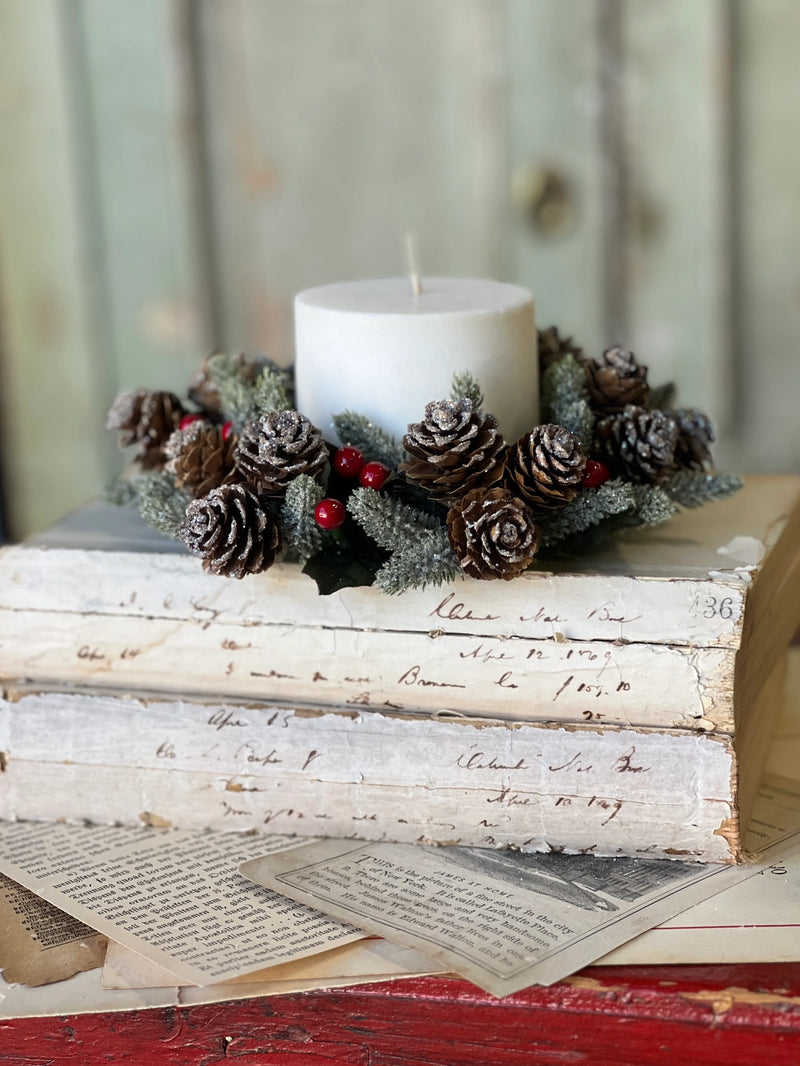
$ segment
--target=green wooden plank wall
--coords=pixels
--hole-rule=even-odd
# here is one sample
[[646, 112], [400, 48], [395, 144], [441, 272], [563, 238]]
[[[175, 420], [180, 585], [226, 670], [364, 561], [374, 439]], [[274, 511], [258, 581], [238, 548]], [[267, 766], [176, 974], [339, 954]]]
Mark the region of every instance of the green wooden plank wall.
[[800, 321], [798, 258], [800, 151], [794, 104], [800, 87], [800, 5], [783, 0], [242, 0], [0, 0], [0, 432], [9, 524], [15, 536], [40, 528], [99, 488], [120, 461], [102, 427], [104, 409], [118, 389], [140, 384], [182, 389], [193, 365], [216, 345], [292, 358], [291, 298], [300, 287], [348, 277], [398, 273], [403, 269], [402, 232], [417, 229], [426, 272], [492, 275], [531, 286], [542, 323], [558, 322], [591, 352], [613, 341], [632, 345], [658, 378], [677, 377], [685, 399], [711, 410], [724, 434], [719, 457], [743, 469], [797, 469], [800, 459], [798, 340]]
[[67, 92], [68, 70], [58, 6], [51, 2], [23, 5], [5, 0], [0, 5], [0, 68], [3, 72], [0, 104], [0, 358], [5, 503], [12, 533], [34, 529], [93, 490], [106, 471], [97, 417], [103, 398], [96, 387], [89, 285], [93, 266], [81, 202], [75, 140]]

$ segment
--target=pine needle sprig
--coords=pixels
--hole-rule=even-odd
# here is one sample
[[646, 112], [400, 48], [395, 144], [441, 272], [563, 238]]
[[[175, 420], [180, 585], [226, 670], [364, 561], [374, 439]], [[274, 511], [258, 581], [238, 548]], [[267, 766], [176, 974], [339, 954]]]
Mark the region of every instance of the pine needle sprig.
[[209, 379], [216, 388], [220, 407], [223, 417], [233, 423], [234, 430], [238, 433], [249, 418], [253, 403], [253, 386], [243, 379], [238, 365], [232, 357], [223, 353], [217, 353], [207, 361], [206, 372]]
[[180, 539], [180, 527], [184, 520], [186, 509], [192, 498], [189, 493], [176, 487], [172, 477], [164, 472], [142, 475], [136, 479], [137, 502], [141, 516], [149, 524], [161, 532], [176, 539]]
[[700, 471], [684, 470], [678, 472], [661, 484], [665, 493], [681, 507], [695, 508], [709, 502], [730, 496], [743, 487], [743, 480], [736, 474], [723, 474], [713, 475]]
[[635, 515], [641, 525], [651, 527], [669, 520], [678, 510], [677, 505], [659, 485], [633, 485], [632, 489], [635, 500]]
[[483, 408], [484, 397], [479, 383], [469, 371], [454, 372], [452, 379], [451, 388], [451, 399], [457, 400], [464, 398], [471, 400], [473, 412], [478, 412]]
[[428, 586], [438, 586], [464, 574], [448, 540], [446, 528], [440, 528], [419, 533], [414, 541], [407, 542], [378, 570], [375, 581], [376, 587], [385, 594], [396, 595], [414, 588], [423, 589]]
[[301, 474], [290, 482], [280, 510], [280, 524], [286, 546], [305, 560], [322, 550], [326, 542], [325, 535], [316, 523], [314, 512], [317, 505], [323, 497], [323, 490], [317, 481], [308, 475]]
[[218, 352], [209, 357], [206, 362], [205, 370], [209, 380], [216, 388], [233, 378], [241, 378], [240, 368], [235, 358], [226, 353]]
[[381, 548], [388, 550], [397, 550], [407, 544], [417, 542], [423, 533], [443, 528], [437, 516], [419, 510], [399, 500], [367, 488], [359, 488], [352, 493], [347, 504], [348, 511], [368, 536]]
[[542, 523], [541, 532], [541, 547], [546, 548], [585, 531], [612, 517], [633, 512], [637, 505], [633, 486], [619, 479], [613, 479], [598, 487], [582, 491], [571, 501]]
[[542, 421], [563, 426], [576, 436], [586, 450], [591, 448], [594, 430], [595, 416], [589, 403], [584, 366], [573, 356], [568, 354], [552, 363], [545, 372], [542, 379]]
[[376, 460], [384, 463], [391, 468], [396, 467], [403, 459], [403, 449], [388, 433], [376, 426], [364, 416], [349, 410], [333, 416], [336, 432], [342, 444], [358, 448], [368, 460]]
[[126, 506], [136, 504], [138, 496], [135, 480], [120, 476], [114, 478], [103, 487], [101, 495], [105, 502], [115, 506]]
[[569, 430], [580, 442], [585, 452], [591, 451], [594, 432], [595, 416], [588, 402], [583, 400], [577, 400], [571, 403], [566, 403], [557, 410], [557, 417], [552, 418], [552, 422]]
[[240, 365], [231, 356], [221, 353], [209, 358], [207, 366], [207, 375], [217, 390], [221, 410], [224, 416], [232, 422], [236, 432], [240, 432], [246, 422], [274, 410], [287, 410], [292, 406], [288, 395], [285, 373], [274, 363], [265, 357], [261, 359], [261, 370], [253, 383], [242, 378]]
[[283, 411], [291, 408], [291, 403], [288, 397], [284, 376], [280, 370], [273, 364], [267, 364], [258, 376], [252, 389], [251, 410], [248, 420], [275, 410]]

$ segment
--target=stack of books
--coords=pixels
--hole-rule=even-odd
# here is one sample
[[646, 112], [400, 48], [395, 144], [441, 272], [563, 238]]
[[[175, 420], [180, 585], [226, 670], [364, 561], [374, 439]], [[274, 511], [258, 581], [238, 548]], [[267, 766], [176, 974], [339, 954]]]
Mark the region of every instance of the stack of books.
[[238, 582], [205, 575], [198, 562], [125, 511], [93, 503], [38, 539], [0, 551], [0, 810], [2, 817], [162, 825], [618, 855], [663, 855], [714, 862], [742, 861], [742, 838], [781, 694], [787, 646], [800, 621], [800, 477], [749, 478], [739, 495], [677, 517], [661, 528], [614, 539], [582, 557], [547, 562], [510, 583], [465, 581], [390, 598], [364, 587], [320, 597], [313, 582], [290, 563]]

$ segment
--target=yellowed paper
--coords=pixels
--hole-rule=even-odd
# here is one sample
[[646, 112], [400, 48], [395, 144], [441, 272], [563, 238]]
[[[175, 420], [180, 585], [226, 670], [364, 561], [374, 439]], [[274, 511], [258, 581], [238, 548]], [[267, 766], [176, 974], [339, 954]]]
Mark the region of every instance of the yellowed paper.
[[106, 939], [92, 929], [5, 876], [0, 875], [0, 969], [6, 982], [36, 987], [64, 980], [77, 973], [103, 966]]
[[[266, 988], [276, 985], [296, 991], [305, 990], [311, 983], [316, 987], [328, 987], [327, 982], [341, 983], [345, 981], [356, 983], [369, 979], [385, 980], [403, 977], [422, 976], [440, 972], [428, 959], [414, 951], [378, 938], [371, 938], [333, 949], [305, 959], [260, 970], [228, 982], [232, 996], [238, 995], [241, 985], [261, 984]], [[110, 941], [101, 980], [103, 988], [188, 987], [175, 975], [134, 952]]]
[[269, 848], [281, 850], [293, 844], [284, 838], [171, 830], [73, 826], [64, 824], [0, 823], [0, 871], [99, 931], [151, 959], [191, 984], [204, 985], [225, 981], [269, 965], [303, 957], [363, 938], [363, 933], [295, 904], [272, 892], [256, 889], [237, 873], [237, 865]]
[[21, 1018], [138, 1010], [159, 1007], [181, 1007], [279, 995], [378, 983], [388, 979], [384, 976], [355, 979], [351, 977], [321, 979], [302, 982], [279, 981], [254, 983], [224, 983], [205, 986], [119, 989], [103, 989], [100, 984], [100, 969], [94, 969], [56, 984], [32, 988], [21, 985], [6, 985], [0, 976], [0, 1019]]

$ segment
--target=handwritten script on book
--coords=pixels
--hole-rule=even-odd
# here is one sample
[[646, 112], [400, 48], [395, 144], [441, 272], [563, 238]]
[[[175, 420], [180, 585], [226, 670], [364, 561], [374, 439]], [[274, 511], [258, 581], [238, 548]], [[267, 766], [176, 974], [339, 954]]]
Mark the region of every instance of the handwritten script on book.
[[168, 620], [107, 616], [99, 627], [95, 616], [72, 616], [68, 628], [60, 616], [40, 613], [36, 619], [39, 646], [33, 652], [12, 630], [4, 640], [4, 650], [18, 676], [35, 676], [76, 683], [188, 693], [213, 693], [321, 706], [350, 706], [417, 712], [448, 710], [483, 717], [535, 721], [731, 731], [733, 726], [732, 686], [734, 650], [720, 647], [697, 648], [605, 641], [582, 642], [467, 635], [431, 630], [426, 632], [270, 626], [176, 624]]

